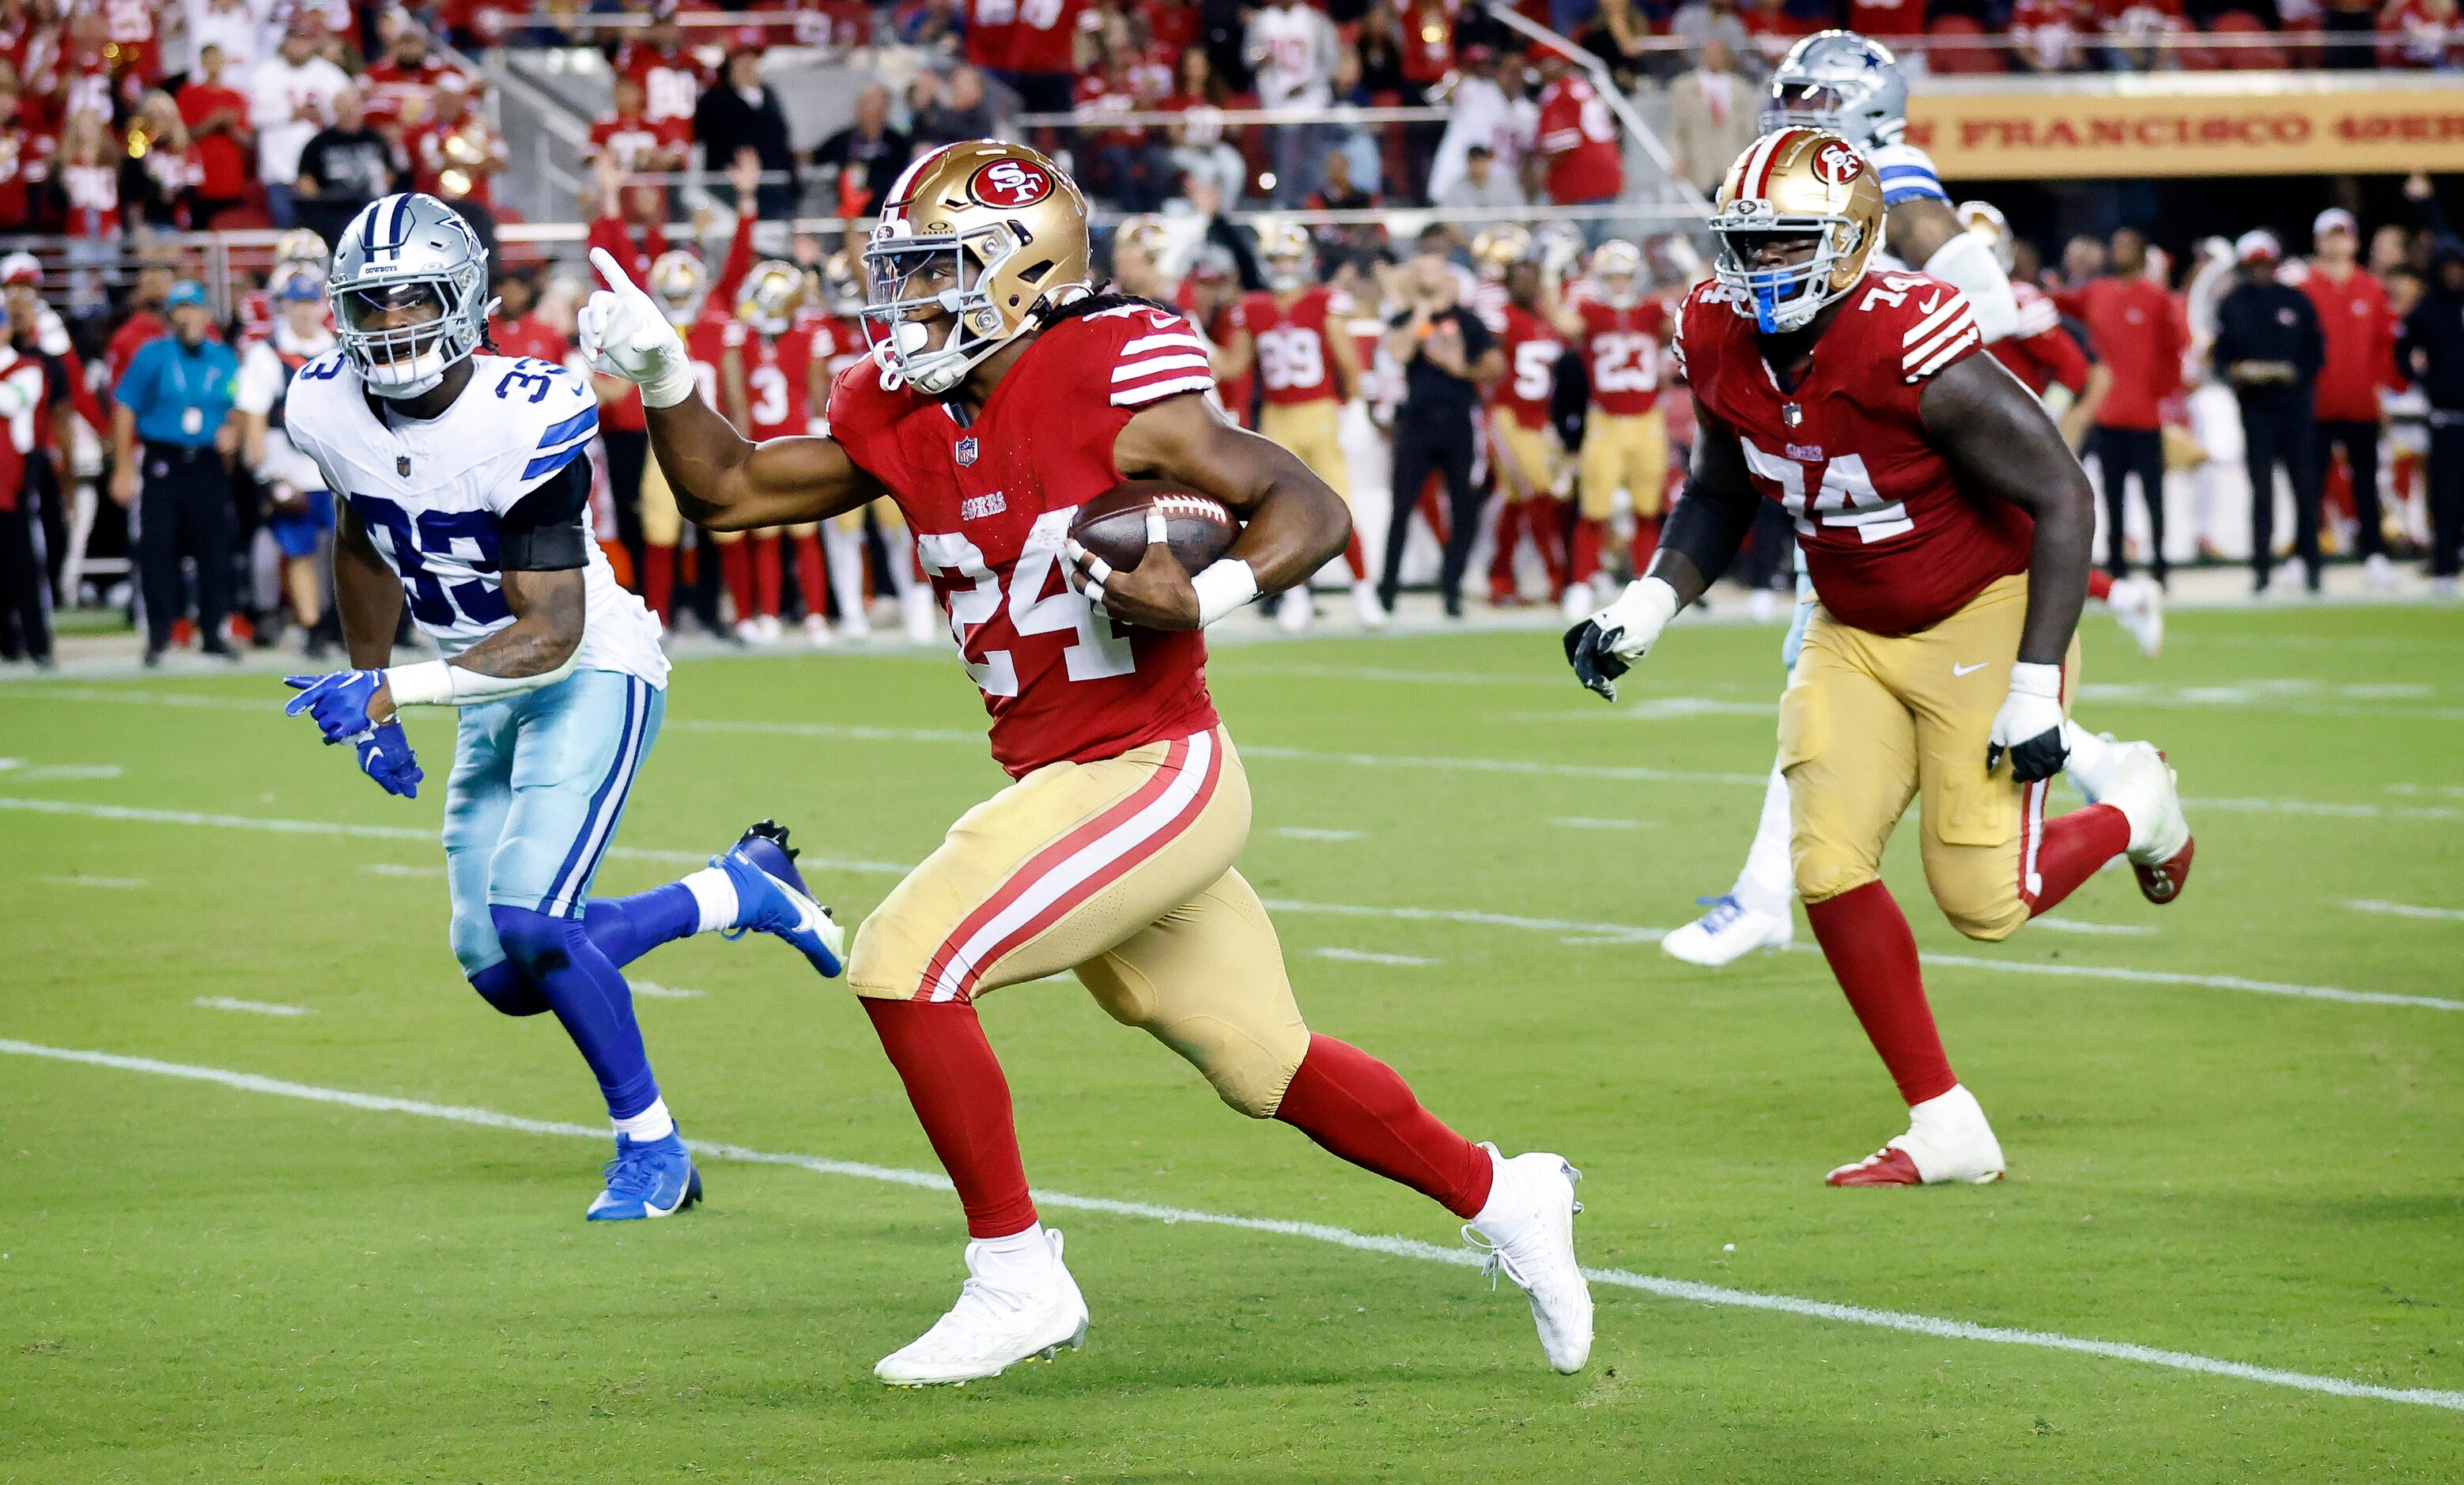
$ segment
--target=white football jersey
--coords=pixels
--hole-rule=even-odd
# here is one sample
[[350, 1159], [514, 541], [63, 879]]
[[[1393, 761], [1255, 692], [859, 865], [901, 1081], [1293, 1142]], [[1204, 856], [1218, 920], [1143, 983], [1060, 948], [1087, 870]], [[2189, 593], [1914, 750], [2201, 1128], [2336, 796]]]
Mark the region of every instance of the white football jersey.
[[[596, 399], [588, 382], [555, 361], [473, 355], [474, 375], [453, 404], [432, 421], [381, 418], [360, 378], [336, 350], [304, 364], [290, 382], [285, 417], [293, 442], [325, 470], [331, 490], [360, 517], [374, 544], [400, 576], [414, 621], [449, 658], [513, 622], [497, 570], [501, 519], [526, 495], [586, 453], [600, 427]], [[659, 644], [659, 622], [637, 598], [618, 584], [603, 552], [591, 541], [585, 569], [586, 619], [576, 666], [630, 674], [662, 688], [670, 666]]]

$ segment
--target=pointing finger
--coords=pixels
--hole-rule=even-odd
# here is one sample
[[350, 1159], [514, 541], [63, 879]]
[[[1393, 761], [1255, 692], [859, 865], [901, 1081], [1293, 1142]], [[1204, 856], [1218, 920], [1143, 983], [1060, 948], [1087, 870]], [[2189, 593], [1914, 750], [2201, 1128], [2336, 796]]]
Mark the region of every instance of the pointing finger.
[[605, 248], [593, 248], [590, 253], [591, 261], [610, 287], [621, 290], [634, 287], [627, 272], [614, 256]]

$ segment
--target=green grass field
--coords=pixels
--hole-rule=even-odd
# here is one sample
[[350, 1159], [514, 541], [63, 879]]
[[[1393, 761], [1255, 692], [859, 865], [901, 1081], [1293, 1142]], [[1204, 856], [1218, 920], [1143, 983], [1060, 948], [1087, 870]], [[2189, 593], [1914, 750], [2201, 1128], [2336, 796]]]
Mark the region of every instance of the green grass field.
[[[1989, 1189], [1835, 1192], [1820, 1178], [1902, 1127], [1901, 1105], [1815, 953], [1771, 954], [1710, 975], [1665, 961], [1648, 938], [1734, 872], [1771, 755], [1775, 629], [1681, 628], [1612, 710], [1574, 688], [1545, 633], [1227, 646], [1213, 673], [1259, 799], [1245, 869], [1272, 903], [1311, 1023], [1375, 1050], [1474, 1138], [1562, 1151], [1585, 1169], [1584, 1257], [1605, 1270], [1591, 1369], [1549, 1374], [1519, 1296], [1405, 1245], [1345, 1246], [1274, 1222], [1453, 1244], [1443, 1213], [1221, 1107], [1189, 1069], [1058, 981], [991, 996], [984, 1016], [1011, 1073], [1030, 1173], [1045, 1191], [1254, 1219], [1248, 1228], [1047, 1203], [1095, 1316], [1085, 1351], [961, 1390], [886, 1391], [869, 1372], [954, 1297], [961, 1229], [949, 1193], [827, 1165], [935, 1168], [861, 1013], [775, 941], [675, 945], [635, 967], [650, 1051], [687, 1136], [737, 1147], [705, 1161], [709, 1201], [679, 1220], [594, 1228], [580, 1220], [605, 1150], [596, 1091], [553, 1022], [497, 1017], [461, 983], [448, 950], [436, 828], [451, 723], [416, 725], [432, 786], [413, 804], [385, 797], [292, 719], [266, 676], [0, 687], [0, 1481], [1151, 1480], [2451, 1481], [2464, 1475], [2464, 613], [2417, 606], [2181, 614], [2158, 664], [2091, 617], [2083, 719], [2171, 752], [2201, 843], [2190, 892], [2159, 911], [2118, 871], [2090, 882], [2057, 916], [1999, 948], [1967, 945], [1930, 910], [1904, 830], [1891, 876], [1929, 953], [1931, 993], [1956, 1065], [1997, 1122], [2012, 1175]], [[852, 922], [997, 783], [973, 690], [946, 659], [826, 656], [688, 663], [601, 890], [647, 886], [770, 813], [797, 828], [819, 889]], [[2153, 1359], [2061, 1348], [2064, 1337], [2180, 1353]]]

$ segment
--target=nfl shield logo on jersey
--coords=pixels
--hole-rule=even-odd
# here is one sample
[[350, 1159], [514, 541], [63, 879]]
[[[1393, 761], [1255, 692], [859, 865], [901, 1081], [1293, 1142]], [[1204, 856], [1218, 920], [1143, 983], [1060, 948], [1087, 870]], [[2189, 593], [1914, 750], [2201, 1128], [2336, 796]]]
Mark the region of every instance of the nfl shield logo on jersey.
[[407, 455], [398, 455], [396, 461], [398, 476], [407, 477], [410, 471], [410, 458]]
[[977, 460], [979, 453], [979, 441], [973, 436], [968, 436], [957, 441], [955, 446], [955, 462], [961, 467], [971, 467]]

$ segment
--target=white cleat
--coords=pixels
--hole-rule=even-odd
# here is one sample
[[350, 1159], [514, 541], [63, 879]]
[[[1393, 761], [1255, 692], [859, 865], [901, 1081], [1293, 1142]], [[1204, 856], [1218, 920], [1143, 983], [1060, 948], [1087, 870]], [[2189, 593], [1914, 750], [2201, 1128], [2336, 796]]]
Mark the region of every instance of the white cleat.
[[1576, 582], [1569, 585], [1564, 591], [1561, 601], [1561, 612], [1570, 622], [1577, 622], [1588, 617], [1595, 607], [1593, 586], [1587, 582]]
[[758, 645], [767, 643], [767, 637], [758, 616], [739, 620], [735, 623], [733, 631], [737, 641], [748, 645]]
[[2386, 594], [2393, 592], [2396, 586], [2396, 576], [2391, 561], [2382, 553], [2373, 553], [2365, 559], [2364, 570], [2365, 584], [2372, 593]]
[[827, 647], [832, 642], [832, 635], [825, 616], [818, 612], [808, 612], [801, 622], [802, 631], [807, 643], [814, 647]]
[[1490, 1145], [1484, 1145], [1493, 1162], [1494, 1183], [1486, 1205], [1462, 1231], [1466, 1243], [1488, 1254], [1485, 1271], [1492, 1278], [1501, 1271], [1526, 1292], [1548, 1364], [1557, 1372], [1571, 1374], [1585, 1366], [1593, 1343], [1594, 1302], [1574, 1252], [1572, 1219], [1582, 1208], [1573, 1191], [1581, 1173], [1556, 1154], [1535, 1152], [1506, 1159]]
[[2097, 790], [2087, 792], [2093, 802], [2110, 804], [2121, 810], [2132, 828], [2126, 853], [2145, 898], [2162, 906], [2176, 899], [2187, 882], [2195, 845], [2178, 794], [2177, 776], [2163, 753], [2148, 742], [2114, 744], [2115, 758]]
[[1050, 1263], [1042, 1275], [1022, 1275], [1006, 1264], [997, 1280], [983, 1278], [979, 1263], [980, 1242], [970, 1241], [963, 1256], [970, 1275], [956, 1304], [920, 1338], [876, 1364], [876, 1376], [889, 1385], [902, 1387], [956, 1385], [999, 1375], [1011, 1365], [1036, 1359], [1049, 1359], [1062, 1349], [1082, 1347], [1089, 1315], [1080, 1291], [1063, 1262], [1063, 1234], [1047, 1229]]
[[1721, 968], [1756, 950], [1775, 950], [1786, 948], [1794, 936], [1792, 914], [1771, 914], [1746, 906], [1733, 894], [1696, 900], [1711, 909], [1698, 919], [1665, 934], [1660, 943], [1664, 952], [1682, 961], [1707, 968]]
[[2135, 642], [2146, 658], [2155, 659], [2161, 654], [2164, 636], [2164, 590], [2151, 579], [2117, 579], [2108, 597], [2108, 605], [2117, 621]]
[[1976, 1099], [1962, 1085], [1956, 1084], [1947, 1092], [1911, 1107], [1909, 1130], [1861, 1161], [1832, 1169], [1825, 1182], [1832, 1187], [1870, 1187], [1947, 1184], [1986, 1184], [2000, 1180], [2004, 1171], [2003, 1153]]
[[1285, 632], [1291, 635], [1299, 635], [1307, 632], [1314, 616], [1313, 600], [1308, 585], [1304, 584], [1288, 590], [1284, 594], [1276, 615], [1278, 623]]
[[1378, 599], [1375, 584], [1366, 579], [1358, 579], [1353, 584], [1353, 595], [1361, 623], [1369, 629], [1382, 628], [1388, 621], [1388, 612]]

